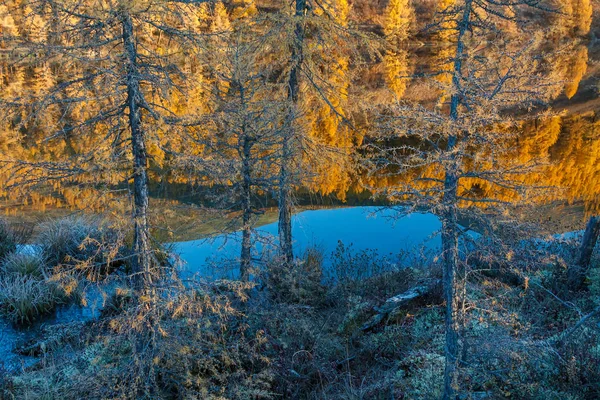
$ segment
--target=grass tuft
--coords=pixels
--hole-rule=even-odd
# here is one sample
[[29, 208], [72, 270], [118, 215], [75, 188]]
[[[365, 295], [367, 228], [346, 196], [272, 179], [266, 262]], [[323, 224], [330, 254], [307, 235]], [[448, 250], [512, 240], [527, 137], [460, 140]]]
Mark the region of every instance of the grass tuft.
[[0, 278], [0, 315], [17, 325], [25, 325], [30, 324], [40, 317], [53, 311], [57, 305], [64, 303], [66, 299], [64, 292], [56, 283], [38, 280], [30, 276], [26, 276], [18, 274], [12, 274]]
[[43, 257], [38, 253], [22, 253], [12, 252], [5, 257], [0, 267], [0, 271], [4, 274], [19, 274], [25, 276], [30, 276], [41, 280], [44, 276], [44, 271], [45, 265]]
[[326, 290], [323, 284], [323, 263], [324, 257], [322, 251], [316, 248], [309, 248], [301, 258], [293, 263], [288, 264], [277, 258], [268, 261], [266, 273], [266, 283], [270, 293], [280, 301], [299, 304], [314, 305], [322, 303], [325, 299]]
[[114, 261], [123, 259], [125, 234], [119, 230], [105, 225], [98, 219], [76, 216], [44, 223], [35, 241], [42, 245], [42, 253], [49, 267], [53, 269], [60, 266], [63, 271], [68, 270], [82, 274], [89, 280], [98, 280], [110, 273], [112, 268], [119, 264]]
[[43, 254], [50, 265], [54, 266], [68, 262], [73, 259], [84, 258], [89, 258], [89, 253], [83, 243], [89, 238], [100, 238], [102, 235], [97, 223], [95, 223], [89, 219], [81, 217], [69, 217], [67, 218], [47, 222], [42, 225], [36, 241], [41, 244]]

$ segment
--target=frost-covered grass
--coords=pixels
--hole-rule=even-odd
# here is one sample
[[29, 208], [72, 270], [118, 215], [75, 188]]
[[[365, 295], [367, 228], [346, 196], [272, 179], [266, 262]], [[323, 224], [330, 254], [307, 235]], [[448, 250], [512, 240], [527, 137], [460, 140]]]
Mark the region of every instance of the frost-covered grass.
[[7, 223], [0, 222], [0, 234], [4, 234], [0, 248], [7, 251], [0, 260], [0, 316], [18, 325], [27, 325], [52, 312], [59, 305], [75, 299], [79, 293], [82, 281], [99, 280], [111, 271], [110, 262], [121, 254], [124, 235], [118, 230], [105, 227], [98, 218], [70, 217], [43, 223], [39, 228], [39, 233], [33, 240], [37, 245], [25, 249]]
[[93, 243], [102, 239], [103, 233], [99, 226], [99, 222], [89, 218], [75, 216], [62, 219], [55, 220], [43, 223], [40, 227], [35, 241], [41, 245], [42, 252], [49, 265], [54, 266], [67, 262], [87, 259], [94, 256], [95, 247]]
[[8, 274], [19, 274], [25, 276], [30, 276], [41, 280], [44, 276], [45, 263], [44, 259], [39, 252], [17, 252], [15, 251], [7, 255], [0, 264], [0, 271], [3, 275]]
[[41, 316], [45, 315], [54, 310], [56, 306], [66, 301], [65, 293], [59, 285], [55, 283], [37, 279], [31, 276], [23, 275], [17, 273], [7, 275], [0, 278], [0, 314], [13, 323], [19, 325], [29, 324], [33, 322]]
[[[444, 304], [439, 293], [406, 304], [369, 329], [363, 329], [389, 297], [405, 292], [424, 281], [441, 278], [440, 264], [429, 264], [429, 258], [408, 268], [388, 270], [385, 264], [378, 275], [364, 277], [353, 273], [374, 259], [351, 253], [339, 260], [341, 278], [333, 285], [322, 285], [322, 255], [312, 248], [293, 265], [277, 265], [277, 258], [267, 262], [265, 276], [257, 274], [258, 285], [229, 281], [209, 282], [188, 280], [184, 285], [174, 277], [164, 277], [153, 295], [138, 296], [125, 282], [108, 301], [98, 324], [77, 327], [66, 342], [50, 350], [42, 367], [8, 378], [7, 393], [16, 398], [138, 398], [149, 392], [147, 398], [258, 399], [439, 399], [442, 391], [445, 360]], [[561, 266], [543, 259], [526, 265], [518, 253], [510, 262], [488, 265], [483, 260], [466, 266], [472, 273], [465, 283], [465, 308], [461, 310], [460, 397], [474, 399], [511, 398], [580, 400], [599, 397], [600, 334], [593, 323], [586, 324], [559, 347], [549, 340], [578, 322], [581, 313], [595, 306], [598, 290], [597, 257], [587, 291], [559, 294], [571, 304], [569, 308], [547, 289], [560, 284]], [[525, 265], [521, 270], [529, 279], [515, 279], [514, 265]], [[563, 247], [553, 255], [563, 254], [568, 265], [570, 253]]]

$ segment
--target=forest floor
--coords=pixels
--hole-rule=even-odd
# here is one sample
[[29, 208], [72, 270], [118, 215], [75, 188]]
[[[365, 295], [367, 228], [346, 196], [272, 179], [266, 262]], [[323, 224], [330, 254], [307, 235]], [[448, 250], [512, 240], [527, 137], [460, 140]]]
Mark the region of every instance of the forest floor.
[[[333, 264], [345, 278], [332, 285], [323, 285], [321, 255], [310, 252], [291, 268], [273, 260], [256, 273], [256, 285], [230, 281], [181, 283], [175, 276], [165, 276], [154, 295], [135, 302], [126, 281], [116, 271], [109, 279], [117, 290], [107, 291], [104, 308], [97, 320], [42, 327], [34, 338], [17, 346], [20, 353], [39, 359], [35, 365], [16, 372], [0, 371], [0, 399], [101, 399], [116, 398], [179, 399], [440, 399], [444, 364], [444, 308], [437, 284], [442, 272], [436, 261], [384, 272], [368, 277], [352, 275], [380, 261], [373, 253], [339, 253]], [[549, 246], [544, 257], [529, 260], [522, 250], [509, 260], [469, 262], [470, 277], [462, 282], [465, 289], [461, 316], [461, 354], [459, 391], [461, 399], [594, 399], [600, 396], [600, 332], [594, 317], [563, 341], [561, 336], [597, 305], [600, 294], [600, 261], [596, 253], [592, 270], [584, 289], [570, 292], [566, 285], [566, 271], [576, 251], [577, 242], [561, 241]], [[424, 285], [432, 289], [375, 320], [388, 299]]]

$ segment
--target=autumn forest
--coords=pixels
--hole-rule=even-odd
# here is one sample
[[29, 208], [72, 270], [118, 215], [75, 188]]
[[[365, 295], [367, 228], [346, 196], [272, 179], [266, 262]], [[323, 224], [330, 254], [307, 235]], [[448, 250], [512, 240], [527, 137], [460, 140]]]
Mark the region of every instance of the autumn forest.
[[0, 399], [596, 399], [600, 397], [600, 80], [600, 1], [587, 0], [0, 0]]

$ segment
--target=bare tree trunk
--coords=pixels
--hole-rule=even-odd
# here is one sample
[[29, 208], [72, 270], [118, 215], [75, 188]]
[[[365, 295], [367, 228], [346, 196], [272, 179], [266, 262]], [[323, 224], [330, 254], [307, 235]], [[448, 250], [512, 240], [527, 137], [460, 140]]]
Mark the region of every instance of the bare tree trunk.
[[[279, 177], [279, 223], [278, 230], [281, 250], [286, 262], [290, 264], [293, 260], [292, 231], [292, 200], [291, 179], [289, 167], [293, 154], [291, 141], [293, 136], [288, 130], [284, 130], [282, 141], [282, 156]], [[294, 106], [298, 103], [299, 87], [299, 79], [298, 77], [303, 59], [303, 51], [304, 29], [302, 21], [296, 21], [294, 35], [294, 42], [292, 50], [292, 65], [288, 85], [288, 98], [292, 104], [292, 113]], [[306, 0], [296, 0], [295, 18], [299, 18], [303, 16], [306, 10]]]
[[585, 231], [581, 247], [579, 257], [578, 264], [586, 273], [589, 268], [594, 248], [598, 239], [600, 235], [600, 216], [592, 216], [589, 220]]
[[279, 214], [278, 229], [280, 245], [282, 254], [286, 263], [290, 264], [293, 260], [292, 227], [292, 198], [290, 178], [290, 173], [288, 170], [288, 163], [291, 155], [289, 133], [284, 133], [282, 148], [282, 156], [279, 180]]
[[[292, 68], [290, 72], [288, 93], [288, 97], [295, 105], [298, 101], [299, 91], [299, 79], [298, 77], [303, 60], [303, 47], [304, 35], [305, 35], [303, 22], [299, 20], [295, 23], [294, 40], [291, 57], [292, 64]], [[306, 0], [296, 0], [296, 4], [295, 17], [298, 18], [302, 17], [305, 13], [307, 7]]]
[[588, 221], [581, 245], [577, 262], [577, 264], [569, 270], [568, 282], [571, 289], [577, 290], [582, 287], [589, 270], [592, 255], [597, 241], [600, 235], [600, 216], [592, 216]]
[[134, 238], [133, 249], [135, 254], [133, 271], [136, 276], [135, 283], [142, 289], [152, 282], [151, 270], [152, 266], [149, 228], [147, 215], [149, 203], [147, 164], [148, 157], [141, 119], [141, 105], [143, 101], [139, 80], [138, 58], [133, 29], [133, 23], [130, 15], [125, 12], [121, 16], [123, 32], [123, 41], [126, 55], [127, 69], [127, 103], [130, 133], [131, 133], [134, 174], [133, 172], [134, 188], [133, 192], [134, 198], [133, 218], [134, 222]]
[[249, 278], [249, 272], [251, 265], [251, 235], [252, 231], [251, 226], [252, 209], [251, 196], [251, 176], [252, 170], [250, 162], [251, 160], [251, 150], [253, 143], [253, 139], [244, 134], [243, 138], [242, 169], [243, 180], [242, 185], [242, 219], [243, 225], [242, 229], [243, 233], [241, 255], [241, 262], [240, 269], [242, 280], [247, 281]]
[[457, 304], [455, 294], [456, 288], [456, 279], [455, 275], [458, 265], [459, 260], [458, 247], [458, 234], [456, 202], [456, 193], [457, 175], [448, 171], [445, 181], [445, 208], [442, 223], [443, 275], [443, 295], [445, 302], [445, 361], [444, 384], [444, 400], [454, 399], [457, 374], [458, 348]]
[[[454, 400], [456, 396], [456, 386], [458, 382], [457, 364], [458, 360], [458, 335], [456, 291], [456, 280], [455, 276], [459, 261], [458, 245], [459, 237], [459, 231], [457, 218], [458, 200], [457, 196], [458, 184], [458, 161], [453, 159], [452, 152], [456, 145], [458, 137], [454, 135], [448, 138], [447, 150], [451, 155], [450, 166], [446, 167], [444, 187], [444, 212], [442, 225], [443, 272], [444, 298], [446, 304], [445, 317], [445, 360], [443, 400]], [[460, 91], [461, 87], [462, 65], [464, 54], [464, 37], [469, 28], [472, 8], [472, 0], [467, 0], [465, 4], [462, 19], [459, 23], [452, 79], [453, 90], [450, 106], [450, 118], [455, 122], [458, 118], [458, 109], [461, 99]]]

